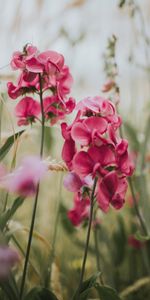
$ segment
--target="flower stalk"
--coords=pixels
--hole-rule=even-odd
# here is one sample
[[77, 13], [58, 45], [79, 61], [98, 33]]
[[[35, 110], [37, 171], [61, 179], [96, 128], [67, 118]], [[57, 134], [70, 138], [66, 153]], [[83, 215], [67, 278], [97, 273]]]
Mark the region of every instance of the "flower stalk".
[[91, 228], [93, 217], [94, 201], [95, 195], [95, 191], [98, 178], [96, 177], [94, 181], [93, 187], [91, 195], [90, 212], [88, 227], [87, 234], [85, 247], [84, 254], [83, 258], [81, 271], [80, 276], [79, 283], [76, 295], [75, 294], [75, 299], [73, 300], [78, 300], [79, 298], [82, 286], [84, 274], [85, 273], [85, 269], [87, 257], [89, 244], [91, 229]]
[[[27, 270], [29, 259], [31, 246], [35, 219], [37, 208], [38, 199], [39, 193], [40, 184], [38, 184], [37, 187], [34, 204], [32, 215], [31, 223], [30, 228], [29, 236], [26, 253], [25, 261], [24, 266], [22, 279], [20, 291], [20, 300], [22, 300], [24, 291], [25, 282], [26, 280]], [[39, 75], [40, 93], [39, 92], [40, 98], [41, 111], [42, 121], [41, 134], [41, 138], [40, 155], [42, 159], [44, 147], [44, 130], [45, 120], [43, 102], [43, 98], [42, 83], [42, 79], [40, 73]]]

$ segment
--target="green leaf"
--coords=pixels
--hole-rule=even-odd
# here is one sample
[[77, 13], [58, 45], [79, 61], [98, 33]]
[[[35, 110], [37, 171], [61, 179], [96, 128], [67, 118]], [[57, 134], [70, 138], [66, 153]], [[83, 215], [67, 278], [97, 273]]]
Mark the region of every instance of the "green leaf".
[[21, 197], [19, 197], [15, 199], [11, 208], [10, 208], [0, 215], [0, 229], [3, 230], [10, 218], [14, 215], [17, 210], [22, 204], [23, 203], [25, 198]]
[[67, 216], [67, 211], [66, 207], [62, 204], [60, 204], [60, 214], [61, 222], [65, 230], [68, 234], [71, 234], [75, 232], [76, 230], [70, 221]]
[[0, 286], [1, 288], [8, 297], [9, 300], [18, 300], [19, 298], [19, 294], [18, 289], [16, 284], [15, 279], [11, 273], [10, 276], [6, 281], [2, 281], [0, 282]]
[[76, 291], [74, 295], [72, 300], [83, 300], [87, 300], [87, 298], [92, 287], [94, 287], [97, 279], [99, 277], [101, 273], [99, 272], [95, 274], [85, 281], [83, 282], [81, 287], [80, 294], [79, 298], [77, 299], [78, 293], [78, 288]]
[[112, 288], [108, 286], [102, 286], [97, 283], [96, 282], [95, 287], [101, 300], [121, 300], [121, 299], [118, 295], [116, 291], [117, 290], [115, 290]]
[[49, 290], [45, 288], [39, 287], [35, 287], [37, 288], [33, 288], [27, 295], [24, 300], [58, 300], [58, 298]]
[[5, 143], [0, 149], [0, 161], [3, 160], [3, 159], [7, 154], [16, 140], [24, 131], [24, 130], [21, 131], [9, 137]]

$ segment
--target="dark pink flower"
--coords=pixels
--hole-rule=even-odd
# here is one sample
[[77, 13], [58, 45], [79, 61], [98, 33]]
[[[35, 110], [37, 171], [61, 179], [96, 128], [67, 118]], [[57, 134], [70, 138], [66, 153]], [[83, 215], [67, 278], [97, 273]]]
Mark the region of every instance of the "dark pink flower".
[[0, 248], [0, 280], [5, 280], [10, 274], [12, 267], [19, 262], [19, 257], [18, 253], [14, 250], [5, 245], [1, 245]]
[[25, 97], [16, 105], [15, 112], [16, 116], [19, 120], [18, 119], [18, 124], [19, 126], [23, 125], [27, 125], [32, 122], [34, 122], [35, 118], [38, 117], [41, 111], [41, 108], [39, 102], [35, 101], [33, 98], [29, 97]]
[[116, 208], [116, 209], [120, 209], [123, 205], [125, 200], [125, 196], [127, 189], [127, 180], [124, 178], [120, 178], [117, 173], [116, 171], [112, 171], [107, 174], [101, 179], [100, 179], [98, 183], [97, 194], [97, 200], [101, 209], [105, 212], [107, 212], [109, 209], [110, 204]]
[[43, 161], [38, 157], [30, 156], [32, 157], [26, 157], [23, 161], [21, 166], [11, 173], [5, 176], [1, 182], [1, 185], [5, 188], [9, 190], [9, 192], [17, 193], [18, 194], [24, 197], [31, 196], [35, 194], [37, 187], [38, 184], [40, 180], [45, 174], [47, 170], [47, 166], [45, 162]]
[[88, 197], [84, 198], [82, 197], [80, 193], [76, 193], [74, 197], [74, 205], [73, 209], [71, 209], [68, 213], [68, 217], [74, 226], [78, 226], [85, 220], [89, 217], [90, 203], [90, 199]]

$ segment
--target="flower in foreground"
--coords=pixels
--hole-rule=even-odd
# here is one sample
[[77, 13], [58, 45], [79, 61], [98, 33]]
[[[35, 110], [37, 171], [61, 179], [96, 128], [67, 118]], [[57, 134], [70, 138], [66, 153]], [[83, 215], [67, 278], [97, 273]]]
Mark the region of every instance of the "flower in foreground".
[[24, 197], [31, 196], [35, 194], [37, 189], [37, 186], [39, 182], [45, 174], [47, 170], [47, 165], [45, 161], [43, 161], [38, 157], [33, 156], [29, 156], [24, 159], [19, 167], [11, 173], [4, 176], [2, 182], [1, 180], [1, 185], [6, 188], [10, 192], [16, 193]]
[[[74, 208], [70, 211], [68, 215], [74, 225], [79, 225], [83, 220], [81, 211], [81, 218], [79, 218], [80, 213], [80, 209], [78, 209], [81, 205], [86, 207], [86, 203], [84, 200], [86, 191], [89, 199], [90, 197], [94, 179], [97, 178], [97, 184], [95, 192], [95, 198], [100, 209], [104, 212], [108, 212], [110, 206], [119, 209], [124, 205], [127, 188], [127, 176], [131, 176], [134, 170], [134, 166], [128, 152], [128, 141], [120, 137], [119, 128], [121, 125], [121, 118], [116, 111], [114, 104], [109, 100], [97, 96], [95, 97], [88, 97], [79, 102], [76, 107], [77, 111], [77, 115], [71, 125], [68, 126], [66, 123], [61, 123], [62, 135], [65, 140], [62, 151], [62, 156], [70, 172], [64, 181], [66, 188], [70, 191], [75, 193], [75, 199], [80, 195], [80, 201], [74, 200]], [[88, 177], [90, 180], [86, 181]]]
[[19, 256], [17, 252], [13, 249], [9, 248], [8, 246], [4, 246], [0, 245], [0, 280], [5, 280], [9, 275], [12, 268], [15, 264], [19, 262]]

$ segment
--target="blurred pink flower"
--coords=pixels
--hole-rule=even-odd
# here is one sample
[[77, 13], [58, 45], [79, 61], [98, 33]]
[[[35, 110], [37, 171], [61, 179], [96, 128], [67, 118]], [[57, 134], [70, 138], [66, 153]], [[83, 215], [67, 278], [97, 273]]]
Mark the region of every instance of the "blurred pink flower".
[[145, 242], [142, 242], [138, 240], [133, 236], [135, 235], [130, 235], [128, 238], [128, 245], [135, 249], [141, 249], [145, 244]]
[[37, 189], [37, 186], [40, 180], [45, 174], [47, 170], [47, 167], [46, 162], [42, 161], [39, 157], [31, 156], [29, 156], [24, 159], [20, 167], [19, 167], [11, 173], [3, 177], [3, 179], [1, 183], [2, 186], [7, 189], [11, 192], [16, 193], [24, 197], [31, 196], [35, 194]]
[[33, 98], [29, 97], [25, 97], [16, 105], [15, 112], [16, 116], [19, 120], [18, 119], [18, 124], [19, 126], [24, 125], [28, 125], [30, 123], [34, 122], [36, 117], [40, 114], [41, 110], [40, 103], [34, 100]]
[[73, 209], [69, 210], [68, 213], [68, 217], [74, 226], [78, 226], [85, 220], [89, 217], [90, 203], [90, 199], [88, 197], [84, 198], [83, 199], [80, 193], [75, 193], [74, 198], [74, 205]]
[[9, 246], [0, 245], [0, 281], [3, 280], [7, 279], [7, 278], [9, 275], [12, 268], [15, 264], [19, 262], [19, 257], [18, 253], [14, 250], [8, 247]]

